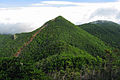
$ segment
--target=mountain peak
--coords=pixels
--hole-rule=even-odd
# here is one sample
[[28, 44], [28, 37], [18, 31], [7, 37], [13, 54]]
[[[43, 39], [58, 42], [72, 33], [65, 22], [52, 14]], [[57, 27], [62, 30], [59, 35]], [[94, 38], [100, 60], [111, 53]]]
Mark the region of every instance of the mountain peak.
[[[51, 26], [54, 27], [52, 25], [58, 26], [59, 24], [59, 26], [64, 25], [71, 25], [72, 23], [72, 27], [75, 26], [75, 25], [68, 20], [66, 19], [62, 16], [59, 16], [55, 18], [45, 23], [45, 24], [50, 25], [51, 28]], [[69, 26], [65, 26], [67, 27]], [[62, 27], [63, 27], [64, 26], [62, 26]]]
[[63, 16], [59, 16], [53, 19], [54, 20], [66, 20]]
[[63, 18], [66, 19], [62, 16], [58, 16], [54, 19], [61, 18]]

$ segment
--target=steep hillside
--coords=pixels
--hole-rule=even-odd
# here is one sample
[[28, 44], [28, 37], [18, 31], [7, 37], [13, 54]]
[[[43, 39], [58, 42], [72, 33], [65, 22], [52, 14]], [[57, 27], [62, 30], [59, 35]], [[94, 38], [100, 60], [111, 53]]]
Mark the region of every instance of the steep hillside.
[[104, 57], [101, 55], [105, 54], [104, 50], [109, 48], [106, 46], [105, 46], [103, 42], [97, 38], [91, 35], [85, 31], [81, 29], [65, 19], [62, 17], [60, 16], [46, 23], [47, 25], [34, 39], [30, 44], [31, 45], [29, 45], [25, 48], [24, 49], [21, 55], [22, 56], [28, 56], [28, 55], [34, 59], [32, 60], [39, 60], [43, 58], [45, 58], [51, 55], [57, 54], [59, 53], [60, 55], [61, 51], [63, 51], [67, 46], [65, 45], [70, 45], [80, 49], [83, 50], [87, 51], [89, 53], [94, 56], [99, 56]]
[[89, 33], [99, 38], [103, 41], [104, 41], [111, 46], [116, 48], [120, 48], [120, 25], [116, 23], [109, 21], [99, 21], [101, 20], [97, 21], [85, 24], [81, 25], [78, 26], [83, 29]]
[[1, 34], [0, 37], [0, 57], [9, 57], [14, 55], [12, 54], [15, 54], [19, 48], [23, 46], [26, 41], [28, 41], [32, 34], [33, 33], [21, 33], [23, 34], [18, 34], [12, 35], [8, 34], [4, 35], [6, 34]]

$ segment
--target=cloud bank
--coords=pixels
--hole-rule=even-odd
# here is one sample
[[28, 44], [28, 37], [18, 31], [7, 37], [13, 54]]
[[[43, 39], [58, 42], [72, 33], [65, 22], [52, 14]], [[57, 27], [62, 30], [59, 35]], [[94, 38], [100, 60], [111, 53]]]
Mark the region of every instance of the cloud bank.
[[[0, 26], [0, 33], [3, 34], [11, 34], [20, 33], [24, 31], [24, 32], [28, 32], [33, 30], [32, 26], [31, 28], [30, 26], [31, 25], [29, 25], [22, 23], [8, 24], [10, 23], [6, 24], [1, 23]], [[28, 26], [29, 26], [29, 27], [28, 27]]]
[[29, 32], [34, 30], [38, 28], [44, 24], [47, 21], [56, 17], [60, 15], [64, 17], [75, 24], [81, 24], [93, 21], [100, 20], [106, 20], [113, 21], [117, 23], [120, 23], [120, 2], [118, 1], [114, 2], [100, 3], [83, 3], [77, 2], [60, 1], [42, 1], [42, 2], [34, 4], [29, 5], [31, 6], [25, 7], [18, 7], [4, 8], [0, 8], [0, 33], [4, 34], [5, 33], [10, 33], [12, 34], [24, 32]]

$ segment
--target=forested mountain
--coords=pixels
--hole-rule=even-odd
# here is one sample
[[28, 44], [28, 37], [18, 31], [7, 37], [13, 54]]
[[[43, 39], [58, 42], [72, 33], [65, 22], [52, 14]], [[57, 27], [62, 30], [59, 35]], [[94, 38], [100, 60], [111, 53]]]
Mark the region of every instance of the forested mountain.
[[[1, 51], [0, 54], [2, 54], [0, 60], [0, 79], [5, 80], [57, 80], [119, 80], [120, 78], [119, 76], [120, 72], [120, 60], [117, 53], [120, 53], [118, 52], [114, 52], [114, 46], [108, 45], [105, 41], [98, 37], [96, 37], [88, 32], [82, 29], [86, 24], [79, 27], [75, 25], [61, 16], [56, 17], [56, 18], [49, 21], [43, 25], [43, 26], [36, 30], [30, 33], [19, 34], [13, 35], [2, 35], [0, 36], [2, 39], [0, 40], [0, 44], [6, 43], [8, 44], [2, 46], [12, 46], [12, 47], [6, 47], [2, 49], [1, 45], [0, 47]], [[19, 53], [19, 55], [14, 57], [13, 54]], [[5, 49], [8, 49], [11, 53], [7, 53]], [[3, 39], [4, 40], [6, 40], [6, 42], [4, 43]], [[14, 47], [11, 51], [11, 49], [14, 45]], [[94, 23], [89, 23], [92, 24]], [[95, 22], [94, 25], [96, 24]], [[8, 56], [6, 57], [3, 56]]]
[[109, 47], [104, 44], [104, 42], [103, 42], [97, 38], [91, 35], [85, 31], [81, 29], [77, 26], [76, 26], [67, 20], [60, 16], [56, 18], [55, 19], [50, 21], [44, 24], [48, 25], [35, 37], [35, 39], [29, 44], [31, 45], [29, 45], [25, 48], [24, 49], [21, 55], [22, 56], [27, 55], [27, 56], [29, 55], [36, 58], [32, 59], [34, 60], [38, 58], [38, 60], [44, 58], [45, 58], [50, 55], [58, 54], [59, 52], [59, 54], [65, 49], [69, 46], [71, 46], [85, 51], [89, 53], [93, 56], [99, 56], [103, 57], [102, 55], [106, 54], [104, 52], [105, 49], [110, 49]]
[[83, 29], [89, 33], [97, 37], [103, 41], [105, 41], [107, 44], [116, 48], [120, 48], [120, 25], [116, 23], [109, 21], [100, 20], [96, 21], [89, 23], [81, 25], [78, 26]]

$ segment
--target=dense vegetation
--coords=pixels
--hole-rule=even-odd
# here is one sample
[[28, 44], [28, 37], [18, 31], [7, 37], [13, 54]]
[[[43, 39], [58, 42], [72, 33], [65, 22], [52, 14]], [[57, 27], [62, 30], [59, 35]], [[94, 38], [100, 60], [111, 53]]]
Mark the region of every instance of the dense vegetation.
[[93, 35], [97, 37], [103, 41], [104, 41], [111, 46], [115, 47], [116, 48], [120, 48], [120, 36], [119, 38], [120, 34], [120, 25], [116, 23], [108, 21], [99, 21], [101, 20], [93, 22], [86, 24], [85, 24], [78, 26], [83, 29]]
[[[16, 58], [12, 57], [5, 57], [3, 56], [8, 56], [13, 54], [14, 52], [8, 53], [9, 55], [6, 55], [7, 53], [2, 51], [0, 52], [1, 57], [0, 62], [0, 79], [5, 80], [118, 80], [120, 79], [119, 74], [120, 76], [120, 57], [118, 57], [119, 53], [119, 51], [118, 50], [114, 50], [114, 46], [108, 45], [107, 42], [98, 37], [98, 38], [90, 34], [79, 27], [73, 24], [67, 20], [60, 16], [50, 21], [49, 21], [42, 26], [43, 28], [46, 24], [47, 25], [33, 40], [31, 43], [24, 48], [19, 57]], [[19, 34], [15, 40], [10, 37], [13, 35], [1, 35], [2, 39], [0, 40], [0, 44], [2, 44], [8, 36], [8, 40], [15, 44], [16, 45], [14, 45], [9, 42], [5, 42], [10, 44], [7, 45], [10, 46], [15, 46], [13, 47], [17, 48], [12, 50], [16, 52], [23, 44], [29, 40], [31, 36], [41, 28], [38, 29], [30, 33], [24, 34]], [[8, 48], [9, 52], [11, 47], [7, 47], [1, 50], [3, 50], [3, 51]], [[1, 52], [4, 53], [1, 55]], [[0, 48], [1, 49], [2, 45]]]
[[30, 33], [21, 33], [23, 34], [18, 34], [12, 35], [8, 34], [10, 35], [6, 34], [7, 35], [3, 34], [5, 35], [0, 35], [0, 57], [9, 57], [14, 55], [12, 54], [15, 54], [19, 48], [21, 48], [24, 44], [25, 42], [29, 40], [32, 34]]
[[110, 48], [103, 43], [105, 42], [103, 42], [97, 38], [93, 36], [81, 29], [77, 26], [76, 26], [62, 17], [57, 17], [54, 21], [52, 20], [46, 23], [47, 25], [48, 23], [47, 27], [44, 28], [35, 38], [28, 47], [26, 47], [22, 54], [22, 56], [29, 55], [36, 58], [33, 59], [33, 60], [37, 59], [38, 56], [38, 59], [46, 58], [47, 56], [52, 55], [59, 53], [64, 49], [70, 45], [75, 47], [86, 51], [92, 55], [95, 56], [101, 56], [102, 58], [102, 54], [106, 54], [104, 52], [105, 49], [109, 49]]
[[26, 62], [22, 63], [20, 60], [20, 58], [1, 58], [0, 61], [0, 80], [35, 80], [33, 79], [38, 80], [52, 80], [52, 78], [49, 78], [46, 74], [41, 71], [36, 69], [31, 63], [24, 63]]

